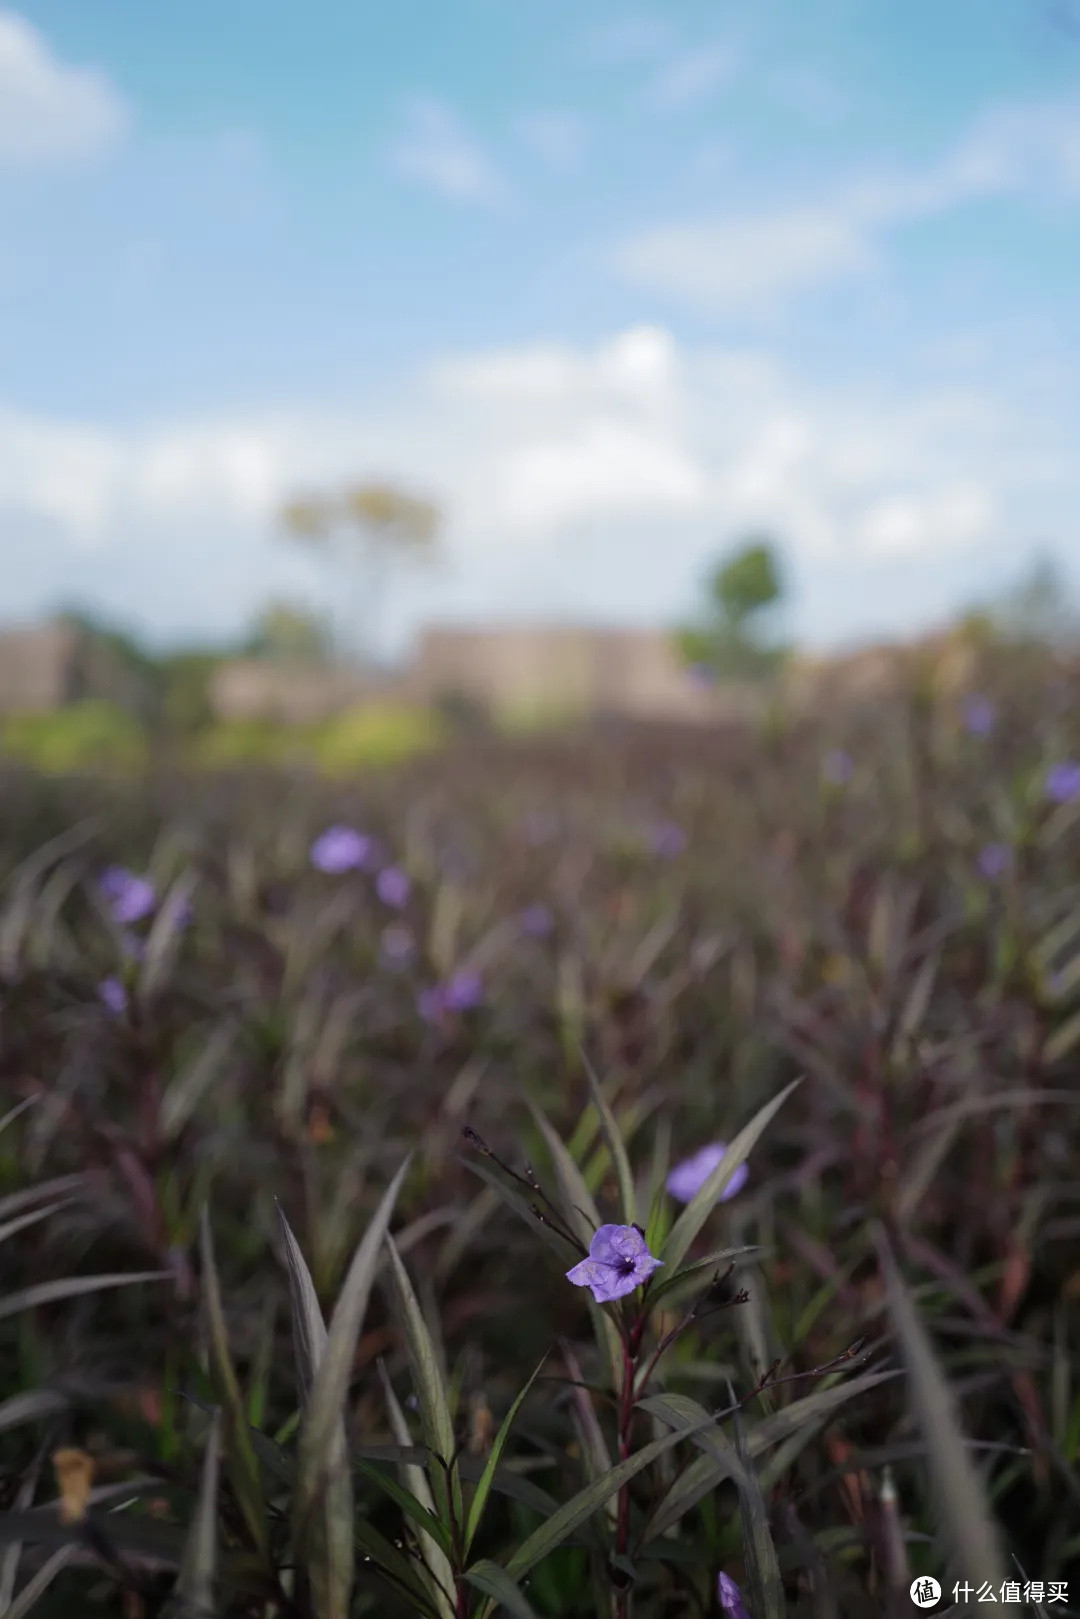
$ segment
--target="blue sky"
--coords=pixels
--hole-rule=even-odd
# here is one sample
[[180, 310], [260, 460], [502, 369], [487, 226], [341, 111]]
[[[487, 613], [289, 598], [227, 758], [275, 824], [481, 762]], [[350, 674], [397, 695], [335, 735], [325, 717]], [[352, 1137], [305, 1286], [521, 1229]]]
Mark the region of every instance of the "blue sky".
[[335, 581], [282, 539], [274, 513], [294, 490], [385, 476], [437, 500], [446, 514], [439, 566], [395, 580], [383, 644], [400, 647], [421, 620], [519, 616], [655, 623], [686, 615], [709, 560], [751, 528], [775, 532], [788, 559], [793, 632], [818, 646], [914, 630], [1016, 579], [1037, 547], [1080, 563], [1080, 4], [1056, 0], [764, 0], [751, 7], [688, 0], [649, 12], [599, 0], [400, 0], [396, 7], [192, 0], [176, 8], [121, 0], [41, 0], [0, 16], [0, 620], [26, 619], [75, 598], [163, 643], [236, 632], [273, 595], [331, 602]]

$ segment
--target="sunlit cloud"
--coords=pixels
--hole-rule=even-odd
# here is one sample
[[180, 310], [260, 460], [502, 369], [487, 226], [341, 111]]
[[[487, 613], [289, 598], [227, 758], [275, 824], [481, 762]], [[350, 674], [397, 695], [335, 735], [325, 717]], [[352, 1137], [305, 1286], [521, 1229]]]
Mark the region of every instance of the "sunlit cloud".
[[131, 119], [126, 103], [105, 73], [94, 67], [68, 65], [57, 58], [42, 35], [23, 17], [12, 11], [0, 11], [0, 167], [21, 168], [61, 165], [97, 156], [115, 144], [127, 131]]

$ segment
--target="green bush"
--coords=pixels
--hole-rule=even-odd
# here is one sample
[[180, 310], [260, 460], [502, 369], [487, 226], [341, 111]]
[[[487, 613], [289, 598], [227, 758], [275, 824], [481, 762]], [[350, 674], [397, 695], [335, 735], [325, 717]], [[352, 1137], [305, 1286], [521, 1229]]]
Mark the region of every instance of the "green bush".
[[350, 710], [323, 725], [313, 737], [313, 751], [318, 767], [329, 774], [348, 772], [363, 766], [398, 763], [437, 746], [446, 735], [446, 725], [430, 710], [398, 704], [382, 704]]
[[113, 704], [97, 700], [78, 703], [52, 712], [19, 714], [6, 719], [0, 729], [0, 751], [47, 774], [63, 774], [92, 770], [127, 773], [140, 771], [148, 765], [149, 752], [146, 734], [138, 721]]

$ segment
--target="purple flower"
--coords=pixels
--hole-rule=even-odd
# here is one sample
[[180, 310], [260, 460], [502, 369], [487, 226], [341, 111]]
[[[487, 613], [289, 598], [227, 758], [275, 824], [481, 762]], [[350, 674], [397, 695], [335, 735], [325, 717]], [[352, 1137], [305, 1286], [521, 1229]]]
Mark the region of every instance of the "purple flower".
[[402, 909], [408, 901], [411, 890], [411, 878], [397, 866], [390, 866], [379, 872], [375, 885], [378, 896], [383, 903], [392, 908]]
[[310, 859], [313, 866], [325, 873], [337, 875], [367, 865], [372, 851], [372, 840], [352, 828], [342, 825], [335, 825], [324, 832], [311, 846]]
[[1012, 848], [1008, 845], [997, 841], [984, 845], [978, 856], [978, 868], [981, 874], [990, 881], [999, 878], [1008, 871], [1012, 863]]
[[729, 1619], [751, 1619], [745, 1606], [738, 1585], [722, 1570], [718, 1576], [718, 1595], [721, 1607]]
[[854, 761], [846, 751], [837, 749], [829, 752], [823, 763], [823, 773], [826, 780], [835, 785], [843, 785], [849, 783], [854, 773]]
[[994, 704], [984, 695], [973, 695], [966, 700], [963, 709], [963, 718], [965, 729], [972, 735], [982, 737], [989, 735], [995, 725], [996, 713]]
[[524, 909], [520, 914], [519, 920], [522, 931], [529, 936], [535, 938], [545, 938], [552, 932], [553, 920], [550, 909], [542, 903], [535, 903]]
[[483, 999], [483, 987], [481, 977], [475, 972], [460, 970], [453, 974], [445, 986], [444, 991], [445, 1004], [448, 1010], [460, 1012], [474, 1008], [480, 1004]]
[[626, 1295], [645, 1282], [662, 1263], [650, 1253], [644, 1237], [638, 1228], [629, 1225], [603, 1224], [594, 1232], [588, 1256], [565, 1274], [575, 1286], [589, 1286], [597, 1303], [609, 1302]]
[[439, 1022], [447, 1013], [471, 1010], [480, 1004], [483, 998], [482, 980], [477, 973], [459, 969], [445, 984], [423, 990], [418, 998], [418, 1009], [422, 1018], [429, 1022]]
[[127, 993], [122, 983], [114, 977], [108, 977], [98, 985], [98, 995], [103, 1004], [113, 1013], [119, 1016], [126, 1010], [128, 1003]]
[[152, 912], [156, 903], [156, 894], [153, 884], [146, 879], [137, 876], [122, 866], [111, 866], [103, 873], [99, 881], [100, 891], [108, 903], [113, 920], [122, 925], [132, 924], [143, 919]]
[[685, 851], [687, 840], [685, 832], [675, 823], [668, 821], [658, 824], [653, 830], [650, 839], [650, 845], [654, 854], [662, 858], [670, 859], [676, 858]]
[[1057, 804], [1067, 802], [1080, 795], [1080, 764], [1069, 761], [1054, 765], [1046, 774], [1044, 788], [1046, 797]]
[[407, 964], [415, 953], [415, 941], [409, 929], [401, 923], [392, 923], [383, 930], [380, 940], [380, 949], [382, 957], [387, 964], [396, 968]]
[[[683, 1203], [689, 1203], [723, 1159], [727, 1151], [727, 1144], [722, 1141], [707, 1145], [675, 1167], [667, 1178], [666, 1187], [670, 1194]], [[735, 1171], [727, 1187], [721, 1195], [721, 1201], [726, 1201], [737, 1193], [745, 1184], [749, 1175], [748, 1165], [744, 1162]]]

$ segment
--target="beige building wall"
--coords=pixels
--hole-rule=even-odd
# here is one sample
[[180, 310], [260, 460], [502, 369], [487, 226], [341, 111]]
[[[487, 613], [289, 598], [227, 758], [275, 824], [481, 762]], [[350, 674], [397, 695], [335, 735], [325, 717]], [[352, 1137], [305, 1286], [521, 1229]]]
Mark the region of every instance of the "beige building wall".
[[318, 722], [372, 697], [372, 685], [350, 670], [326, 669], [313, 665], [253, 659], [227, 661], [211, 677], [209, 693], [212, 712], [221, 721], [265, 720], [285, 724], [309, 724]]
[[9, 713], [47, 711], [61, 706], [75, 697], [75, 667], [76, 635], [73, 629], [56, 623], [37, 627], [14, 629], [0, 634], [0, 710]]

